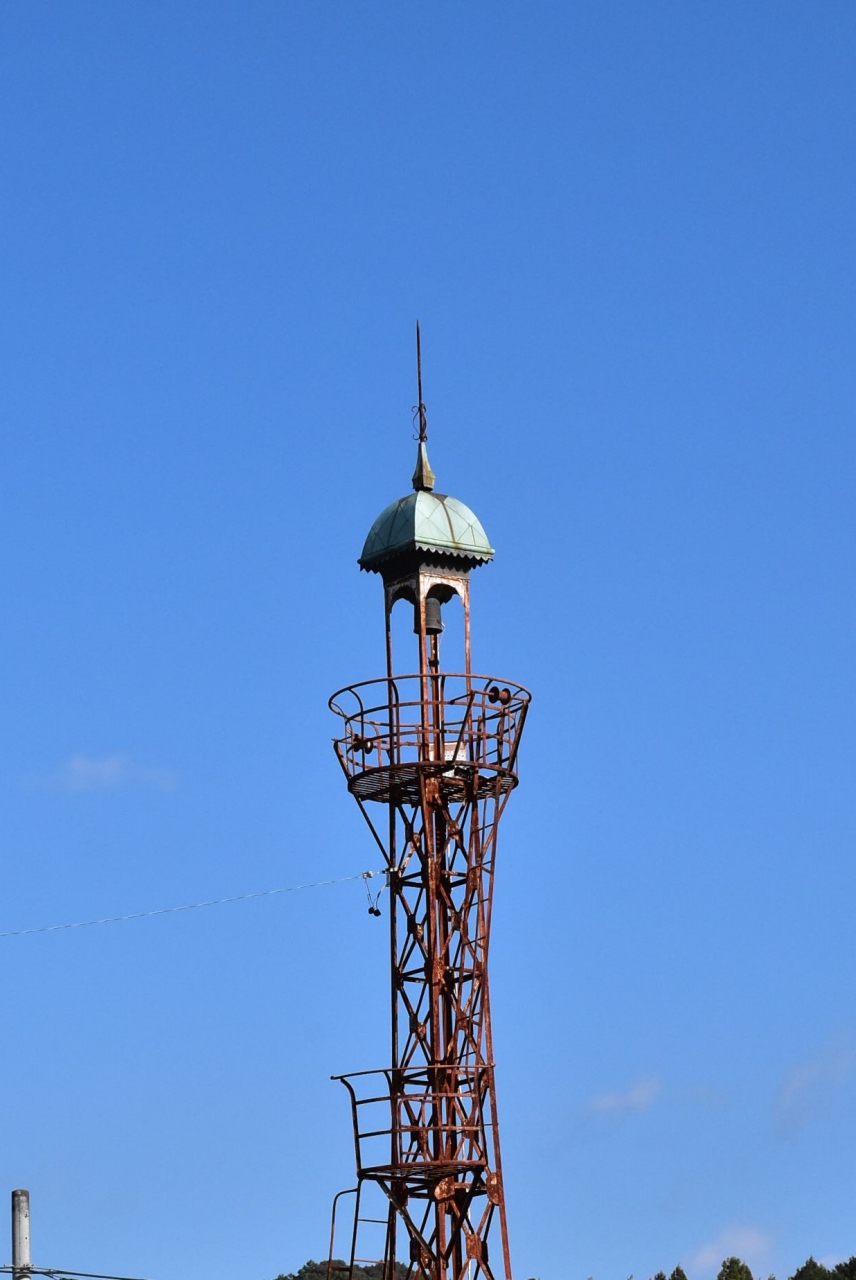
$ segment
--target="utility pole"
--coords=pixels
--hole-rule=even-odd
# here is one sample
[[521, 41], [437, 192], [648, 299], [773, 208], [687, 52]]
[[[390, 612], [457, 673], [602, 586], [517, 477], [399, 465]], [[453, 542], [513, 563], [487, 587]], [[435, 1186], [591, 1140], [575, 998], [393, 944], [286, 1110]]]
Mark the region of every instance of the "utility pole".
[[12, 1258], [13, 1280], [29, 1280], [31, 1273], [30, 1219], [29, 1191], [23, 1188], [12, 1191], [11, 1201], [12, 1213]]
[[37, 1276], [46, 1277], [50, 1280], [133, 1280], [133, 1278], [70, 1270], [54, 1267], [33, 1267], [31, 1259], [30, 1226], [30, 1208], [29, 1191], [18, 1188], [11, 1193], [12, 1221], [12, 1265], [0, 1265], [0, 1276], [11, 1273], [11, 1280], [31, 1280]]

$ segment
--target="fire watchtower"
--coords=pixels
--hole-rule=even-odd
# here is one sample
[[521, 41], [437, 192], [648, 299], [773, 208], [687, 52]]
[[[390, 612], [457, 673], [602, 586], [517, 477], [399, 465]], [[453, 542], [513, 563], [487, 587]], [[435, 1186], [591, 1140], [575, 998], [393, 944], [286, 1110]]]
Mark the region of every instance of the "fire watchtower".
[[[371, 527], [359, 562], [362, 569], [380, 574], [384, 583], [387, 676], [341, 689], [329, 702], [342, 724], [334, 744], [347, 784], [385, 857], [390, 898], [391, 1009], [391, 1066], [340, 1077], [350, 1096], [356, 1149], [357, 1181], [355, 1203], [348, 1264], [334, 1265], [336, 1198], [328, 1275], [352, 1278], [356, 1262], [383, 1260], [383, 1280], [403, 1274], [412, 1280], [511, 1280], [496, 1108], [487, 967], [498, 821], [516, 781], [516, 755], [529, 700], [528, 691], [512, 682], [471, 673], [469, 574], [495, 554], [477, 517], [459, 500], [436, 493], [426, 447], [427, 431], [419, 371], [419, 449], [412, 493], [388, 506]], [[401, 600], [412, 606], [419, 663], [415, 674], [395, 674], [391, 614]], [[442, 608], [457, 595], [464, 611], [464, 671], [452, 674], [441, 669]], [[488, 1243], [495, 1221], [498, 1249]]]

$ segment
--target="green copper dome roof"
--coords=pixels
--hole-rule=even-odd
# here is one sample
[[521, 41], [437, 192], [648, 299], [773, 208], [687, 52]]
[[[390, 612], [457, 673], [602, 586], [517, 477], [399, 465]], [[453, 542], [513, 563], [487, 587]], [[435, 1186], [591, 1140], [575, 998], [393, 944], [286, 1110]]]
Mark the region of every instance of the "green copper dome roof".
[[420, 489], [390, 504], [378, 517], [368, 533], [359, 562], [361, 569], [378, 571], [385, 562], [416, 552], [434, 552], [459, 558], [463, 562], [475, 565], [489, 561], [495, 555], [480, 521], [466, 505], [453, 497], [434, 493], [427, 489]]

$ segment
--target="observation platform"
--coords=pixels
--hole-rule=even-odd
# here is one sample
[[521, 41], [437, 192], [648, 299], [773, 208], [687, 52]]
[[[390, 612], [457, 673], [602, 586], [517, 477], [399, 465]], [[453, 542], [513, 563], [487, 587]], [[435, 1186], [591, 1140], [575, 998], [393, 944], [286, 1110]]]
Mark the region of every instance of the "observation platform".
[[515, 766], [520, 737], [531, 694], [518, 684], [493, 677], [440, 672], [399, 676], [366, 681], [338, 690], [328, 704], [343, 721], [343, 736], [333, 739], [337, 755], [348, 780], [349, 791], [362, 801], [420, 803], [427, 778], [435, 779], [444, 800], [482, 799], [504, 795], [518, 784]]

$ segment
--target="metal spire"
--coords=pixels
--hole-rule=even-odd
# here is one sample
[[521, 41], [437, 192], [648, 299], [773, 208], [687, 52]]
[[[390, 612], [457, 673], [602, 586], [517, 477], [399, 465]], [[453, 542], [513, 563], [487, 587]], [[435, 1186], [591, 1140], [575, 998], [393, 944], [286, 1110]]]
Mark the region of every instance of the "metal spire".
[[416, 467], [412, 479], [414, 490], [432, 491], [435, 483], [435, 476], [430, 466], [427, 454], [427, 412], [422, 396], [421, 343], [420, 325], [416, 320], [416, 339], [418, 394], [418, 403], [415, 416], [418, 416], [418, 447]]

